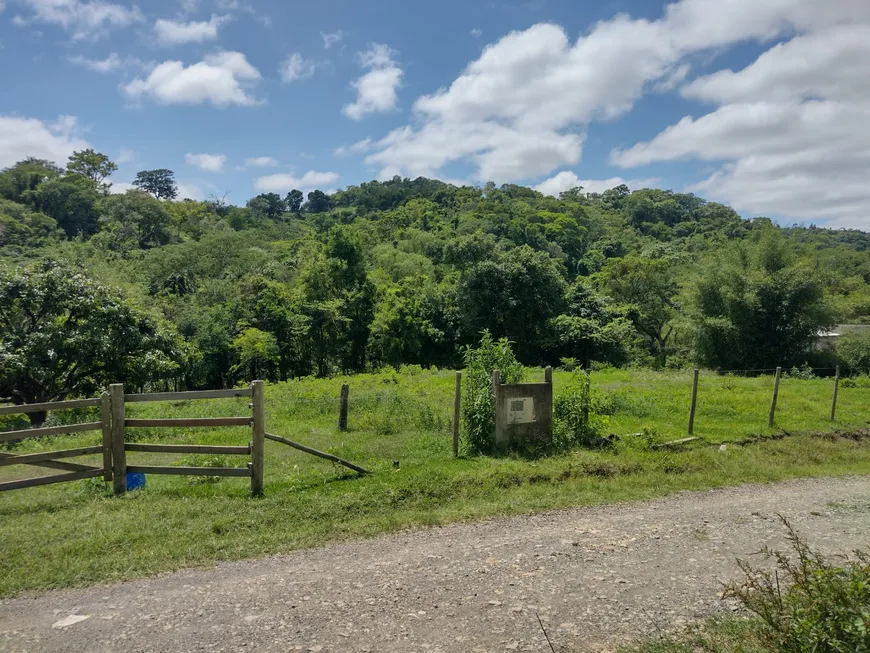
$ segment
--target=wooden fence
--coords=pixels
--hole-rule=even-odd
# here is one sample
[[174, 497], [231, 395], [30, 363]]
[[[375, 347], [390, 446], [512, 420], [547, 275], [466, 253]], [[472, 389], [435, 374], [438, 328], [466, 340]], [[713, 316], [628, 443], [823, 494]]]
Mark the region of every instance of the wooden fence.
[[[102, 445], [33, 454], [15, 454], [0, 452], [0, 466], [19, 464], [62, 470], [66, 473], [0, 483], [0, 491], [99, 477], [112, 482], [116, 495], [127, 491], [127, 473], [246, 477], [250, 477], [252, 494], [259, 495], [263, 492], [265, 423], [264, 385], [262, 381], [254, 381], [250, 387], [241, 389], [139, 394], [125, 394], [123, 384], [114, 384], [98, 398], [0, 407], [0, 415], [19, 414], [100, 406], [102, 420], [95, 422], [0, 432], [0, 442], [29, 438], [94, 431], [103, 431]], [[126, 419], [126, 403], [250, 397], [251, 416], [171, 419]], [[246, 445], [232, 446], [148, 444], [127, 442], [126, 433], [128, 428], [151, 427], [224, 427], [228, 426], [246, 427], [252, 429], [252, 438]], [[147, 466], [127, 464], [127, 452], [194, 454], [251, 455], [251, 461], [244, 467]], [[103, 453], [103, 467], [88, 466], [59, 460], [79, 456], [98, 454]]]
[[[94, 422], [0, 432], [0, 442], [30, 438], [95, 431], [103, 431], [103, 445], [31, 454], [15, 454], [0, 451], [0, 466], [17, 465], [24, 465], [61, 470], [67, 473], [25, 479], [0, 483], [0, 491], [9, 490], [98, 477], [103, 476], [106, 481], [112, 480], [112, 450], [111, 443], [112, 431], [110, 398], [108, 393], [103, 393], [100, 397], [67, 401], [0, 407], [0, 415], [23, 414], [99, 406], [101, 410], [101, 420]], [[62, 461], [64, 459], [96, 454], [103, 453], [103, 467], [97, 467]]]

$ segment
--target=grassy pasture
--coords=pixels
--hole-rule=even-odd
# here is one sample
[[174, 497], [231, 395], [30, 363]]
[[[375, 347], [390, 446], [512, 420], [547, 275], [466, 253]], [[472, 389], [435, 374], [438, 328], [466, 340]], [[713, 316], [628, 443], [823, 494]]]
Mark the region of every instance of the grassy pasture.
[[[410, 369], [336, 379], [304, 380], [266, 386], [267, 430], [359, 463], [375, 472], [367, 478], [274, 442], [266, 442], [266, 496], [250, 499], [248, 480], [149, 476], [146, 488], [116, 499], [97, 480], [0, 493], [0, 595], [126, 579], [181, 567], [268, 554], [409, 527], [571, 506], [643, 499], [679, 491], [751, 482], [763, 483], [803, 476], [870, 473], [870, 440], [812, 436], [809, 432], [865, 429], [870, 419], [870, 388], [841, 387], [837, 423], [829, 422], [832, 380], [782, 380], [775, 429], [766, 429], [772, 377], [738, 378], [702, 374], [695, 431], [706, 442], [680, 451], [652, 450], [649, 444], [685, 436], [692, 375], [629, 370], [593, 373], [601, 431], [621, 436], [614, 451], [577, 451], [532, 461], [513, 457], [451, 458], [453, 372]], [[246, 398], [128, 405], [128, 417], [201, 417], [249, 414]], [[251, 430], [232, 427], [215, 429], [130, 429], [127, 437], [142, 442], [218, 444], [246, 444]], [[128, 453], [129, 464], [242, 465], [246, 458]], [[99, 433], [21, 442], [14, 452], [46, 451], [97, 444]], [[339, 387], [344, 380], [350, 384], [349, 432], [337, 430]], [[807, 433], [743, 446], [703, 446], [783, 433]], [[42, 472], [17, 466], [0, 468], [0, 480], [28, 477]], [[76, 421], [90, 417], [85, 410], [52, 418]], [[554, 373], [555, 390], [569, 381], [567, 372]], [[542, 379], [542, 370], [528, 370], [528, 379]]]

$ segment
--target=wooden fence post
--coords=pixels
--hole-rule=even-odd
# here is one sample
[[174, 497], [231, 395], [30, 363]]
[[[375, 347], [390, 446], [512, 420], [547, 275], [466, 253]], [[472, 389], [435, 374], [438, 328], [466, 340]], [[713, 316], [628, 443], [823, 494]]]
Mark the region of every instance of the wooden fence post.
[[777, 367], [776, 369], [773, 393], [768, 420], [768, 428], [772, 428], [774, 424], [775, 415], [781, 372], [781, 367]]
[[458, 457], [459, 453], [460, 410], [461, 398], [461, 383], [462, 371], [456, 371], [455, 376], [454, 412], [453, 425], [453, 453], [454, 457]]
[[693, 380], [688, 427], [688, 434], [691, 435], [693, 434], [696, 409], [699, 375], [699, 369], [695, 368], [693, 372]]
[[550, 366], [546, 366], [544, 370], [544, 382], [550, 384], [552, 384], [552, 367]]
[[836, 409], [838, 394], [838, 388], [840, 377], [840, 366], [836, 366], [833, 395], [831, 411], [831, 421], [835, 420]]
[[340, 411], [338, 425], [339, 431], [347, 431], [348, 425], [348, 406], [349, 386], [345, 382], [341, 387], [340, 396]]
[[498, 446], [505, 438], [504, 428], [500, 414], [501, 412], [499, 408], [499, 397], [500, 393], [499, 388], [501, 384], [500, 371], [496, 369], [497, 370], [493, 370], [492, 379], [492, 390], [494, 399], [495, 413], [495, 441]]
[[251, 453], [252, 458], [251, 491], [253, 496], [259, 496], [263, 494], [264, 486], [265, 405], [264, 390], [264, 382], [256, 379], [252, 384], [253, 434]]
[[113, 490], [116, 495], [124, 494], [127, 490], [125, 440], [125, 411], [124, 388], [123, 384], [111, 384], [110, 389], [112, 424], [112, 458]]
[[100, 397], [101, 401], [100, 405], [101, 411], [102, 432], [103, 440], [103, 476], [105, 483], [113, 480], [112, 467], [112, 425], [111, 402], [109, 392], [103, 392]]

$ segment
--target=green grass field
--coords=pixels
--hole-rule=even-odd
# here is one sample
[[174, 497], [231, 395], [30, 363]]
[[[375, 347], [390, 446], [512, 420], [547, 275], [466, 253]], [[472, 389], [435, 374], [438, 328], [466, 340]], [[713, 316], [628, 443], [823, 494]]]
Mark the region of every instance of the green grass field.
[[[362, 479], [348, 470], [274, 442], [266, 442], [266, 492], [264, 498], [249, 498], [249, 479], [203, 479], [149, 475], [146, 488], [116, 499], [107, 492], [102, 481], [72, 483], [0, 493], [0, 595], [132, 578], [181, 567], [287, 551], [354, 536], [366, 536], [407, 527], [570, 506], [643, 499], [683, 490], [811, 476], [870, 472], [870, 440], [815, 436], [808, 433], [866, 429], [870, 415], [870, 388], [841, 387], [837, 423], [829, 422], [832, 380], [782, 380], [775, 429], [766, 429], [772, 377], [749, 379], [702, 375], [695, 432], [705, 440], [681, 451], [650, 450], [649, 443], [685, 437], [691, 374], [625, 370], [594, 373], [593, 383], [603, 415], [597, 416], [603, 433], [621, 436], [614, 451], [576, 451], [533, 461], [510, 457], [451, 458], [451, 433], [454, 373], [410, 369], [341, 379], [306, 380], [266, 385], [267, 430], [357, 462], [375, 473]], [[128, 418], [250, 415], [245, 399], [128, 405]], [[221, 444], [247, 444], [249, 428], [215, 429], [129, 429], [127, 438], [145, 442]], [[241, 465], [247, 459], [128, 453], [128, 464]], [[16, 453], [96, 445], [98, 433], [22, 442]], [[339, 387], [346, 380], [350, 385], [349, 432], [337, 431]], [[784, 432], [805, 434], [719, 450], [717, 445], [757, 436], [774, 436]], [[0, 467], [0, 481], [42, 474], [34, 468]], [[568, 373], [555, 373], [555, 392], [568, 381]], [[62, 418], [78, 422], [89, 415], [82, 411]], [[528, 370], [529, 380], [542, 378], [542, 370]]]

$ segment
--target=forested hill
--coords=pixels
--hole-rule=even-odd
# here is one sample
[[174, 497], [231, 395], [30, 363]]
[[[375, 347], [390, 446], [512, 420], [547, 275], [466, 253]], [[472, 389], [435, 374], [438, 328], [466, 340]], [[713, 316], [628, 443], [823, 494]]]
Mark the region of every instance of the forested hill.
[[[321, 191], [258, 195], [241, 207], [220, 200], [178, 202], [172, 171], [141, 171], [134, 190], [112, 195], [109, 189], [114, 164], [98, 152], [75, 153], [65, 168], [32, 158], [0, 172], [0, 251], [3, 273], [0, 294], [0, 396], [9, 396], [33, 353], [33, 338], [55, 339], [53, 355], [72, 345], [61, 334], [39, 333], [38, 317], [55, 315], [54, 324], [103, 320], [103, 334], [112, 315], [98, 315], [100, 303], [125, 316], [132, 355], [95, 363], [80, 383], [100, 384], [108, 374], [123, 374], [142, 385], [160, 378], [189, 388], [226, 386], [253, 377], [280, 379], [409, 364], [448, 366], [460, 364], [462, 347], [479, 340], [482, 330], [511, 339], [522, 362], [558, 364], [562, 357], [622, 364], [684, 365], [694, 361], [721, 369], [802, 364], [817, 330], [832, 324], [870, 322], [870, 236], [864, 232], [777, 226], [768, 219], [743, 220], [727, 206], [668, 190], [614, 188], [598, 195], [576, 188], [555, 199], [518, 185], [459, 187], [425, 178], [363, 183], [328, 195]], [[46, 287], [56, 294], [56, 306], [44, 307]], [[94, 343], [93, 359], [110, 355]]]

